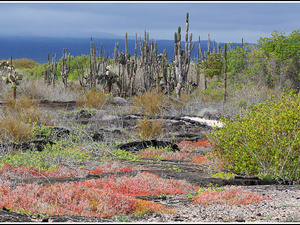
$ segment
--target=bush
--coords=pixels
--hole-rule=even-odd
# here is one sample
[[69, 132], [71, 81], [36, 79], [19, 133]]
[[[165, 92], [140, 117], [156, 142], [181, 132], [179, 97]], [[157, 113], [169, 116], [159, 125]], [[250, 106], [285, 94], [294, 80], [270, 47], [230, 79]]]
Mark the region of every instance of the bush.
[[35, 135], [34, 136], [34, 132], [32, 132], [32, 128], [30, 125], [23, 122], [19, 120], [17, 120], [11, 116], [7, 116], [6, 118], [2, 119], [0, 119], [0, 143], [12, 143], [25, 142], [33, 139]]
[[245, 118], [237, 117], [237, 121], [228, 120], [223, 118], [222, 121], [224, 124], [223, 128], [216, 130], [208, 135], [209, 140], [213, 147], [213, 155], [224, 160], [224, 163], [227, 168], [237, 173], [242, 173], [252, 175], [257, 175], [261, 178], [267, 178], [285, 182], [300, 181], [300, 165], [299, 161], [300, 151], [300, 94], [284, 93], [277, 101], [266, 101], [266, 103], [261, 103], [253, 107], [250, 113], [249, 109]]
[[16, 120], [21, 121], [25, 123], [35, 122], [39, 124], [49, 122], [49, 120], [48, 115], [44, 113], [39, 109], [37, 105], [38, 101], [33, 99], [31, 99], [26, 96], [22, 96], [22, 97], [16, 100], [10, 99], [6, 99], [7, 104], [3, 107], [3, 113], [4, 117], [10, 116]]
[[27, 69], [32, 69], [36, 66], [41, 65], [35, 61], [31, 59], [25, 58], [20, 58], [22, 59], [17, 59], [13, 60], [13, 65], [15, 68], [24, 69], [24, 68]]
[[0, 143], [19, 143], [28, 141], [33, 140], [35, 136], [35, 132], [33, 130], [34, 126], [40, 124], [49, 122], [50, 119], [48, 115], [42, 112], [37, 106], [37, 101], [29, 99], [28, 97], [22, 97], [16, 100], [6, 99], [6, 103], [2, 109], [0, 116]]
[[150, 91], [138, 96], [135, 96], [133, 99], [133, 105], [132, 110], [135, 111], [142, 111], [142, 113], [144, 113], [148, 115], [154, 115], [159, 114], [162, 110], [162, 108], [166, 102], [163, 94], [154, 90], [155, 91]]
[[158, 137], [162, 134], [163, 131], [162, 126], [162, 120], [154, 119], [156, 120], [149, 121], [147, 117], [143, 117], [145, 118], [138, 120], [137, 125], [137, 126], [139, 133], [138, 132], [139, 137], [143, 140], [149, 140], [154, 139]]
[[100, 109], [103, 107], [107, 100], [107, 97], [104, 92], [98, 92], [91, 90], [89, 91], [88, 91], [76, 102], [77, 106], [82, 107], [93, 109], [91, 108]]

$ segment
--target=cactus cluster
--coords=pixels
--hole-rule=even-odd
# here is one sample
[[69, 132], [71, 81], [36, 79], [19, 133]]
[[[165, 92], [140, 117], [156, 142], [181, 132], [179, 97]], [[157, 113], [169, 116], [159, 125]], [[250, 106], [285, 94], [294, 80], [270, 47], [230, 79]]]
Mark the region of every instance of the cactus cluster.
[[51, 83], [54, 88], [55, 86], [56, 75], [57, 69], [56, 54], [53, 53], [52, 56], [52, 60], [50, 63], [50, 58], [48, 53], [48, 65], [45, 65], [44, 70], [44, 82], [51, 86]]
[[[89, 63], [84, 60], [84, 65], [78, 63], [78, 58], [76, 58], [77, 66], [77, 73], [80, 85], [86, 90], [87, 89], [96, 91], [96, 85], [103, 85], [103, 89], [108, 93], [112, 92], [115, 86], [119, 96], [124, 98], [135, 95], [139, 93], [144, 93], [155, 89], [164, 93], [170, 95], [173, 90], [176, 90], [176, 96], [180, 99], [182, 90], [185, 89], [187, 95], [191, 92], [191, 84], [195, 82], [188, 81], [188, 75], [191, 59], [191, 52], [196, 44], [192, 42], [192, 33], [189, 33], [189, 12], [186, 15], [186, 25], [184, 43], [181, 39], [181, 27], [179, 26], [177, 31], [174, 36], [174, 55], [171, 63], [168, 62], [166, 49], [158, 55], [157, 43], [149, 40], [149, 34], [145, 29], [143, 42], [139, 36], [139, 48], [140, 52], [138, 55], [138, 37], [135, 33], [135, 43], [134, 56], [130, 56], [128, 49], [128, 40], [127, 33], [125, 33], [125, 49], [121, 51], [119, 48], [119, 43], [116, 43], [113, 55], [113, 59], [110, 60], [104, 46], [104, 54], [102, 45], [101, 43], [100, 55], [91, 39]], [[67, 81], [70, 70], [70, 54], [67, 54], [67, 50], [63, 49], [63, 55], [59, 65], [60, 72], [65, 88], [67, 88]], [[52, 64], [50, 62], [48, 53], [48, 65], [45, 69], [44, 76], [45, 82], [55, 85], [56, 73], [57, 68], [56, 61], [56, 54], [53, 53]], [[208, 51], [203, 54], [199, 35], [199, 46], [198, 57], [203, 61], [207, 60], [208, 55], [214, 54], [216, 52], [220, 52], [220, 42], [216, 48], [215, 41], [213, 41], [213, 50], [210, 46], [210, 37], [208, 34]], [[197, 85], [199, 84], [200, 74], [198, 72]], [[119, 71], [113, 73], [112, 68]]]

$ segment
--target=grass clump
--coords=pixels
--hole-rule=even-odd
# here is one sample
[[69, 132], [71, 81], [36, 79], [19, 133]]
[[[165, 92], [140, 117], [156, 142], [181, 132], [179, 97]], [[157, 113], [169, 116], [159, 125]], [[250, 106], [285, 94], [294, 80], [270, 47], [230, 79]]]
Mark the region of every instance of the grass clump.
[[32, 126], [23, 122], [24, 121], [17, 120], [11, 116], [7, 116], [6, 118], [2, 119], [0, 119], [0, 143], [17, 143], [29, 141], [33, 139], [35, 135], [35, 134], [32, 130]]
[[148, 115], [156, 115], [162, 112], [163, 106], [165, 105], [166, 101], [166, 100], [163, 94], [162, 93], [155, 90], [151, 91], [149, 91], [141, 95], [140, 95], [133, 97], [133, 103], [132, 110], [136, 112], [136, 111], [140, 111], [145, 114]]
[[300, 149], [300, 94], [285, 93], [276, 101], [267, 101], [257, 105], [252, 108], [250, 113], [249, 109], [245, 118], [238, 117], [236, 121], [223, 119], [224, 127], [213, 132], [208, 135], [209, 141], [213, 147], [213, 152], [215, 156], [223, 160], [226, 167], [236, 173], [240, 173], [252, 175], [257, 175], [262, 178], [274, 179], [281, 182], [300, 182], [300, 165], [299, 161]]
[[24, 96], [16, 100], [6, 99], [6, 103], [2, 109], [0, 117], [0, 142], [4, 143], [8, 142], [12, 143], [25, 142], [33, 139], [36, 133], [34, 131], [34, 126], [38, 124], [47, 123], [49, 119], [48, 115], [42, 112], [37, 106], [37, 100], [32, 100], [25, 96]]
[[80, 107], [88, 108], [93, 109], [91, 108], [98, 109], [102, 109], [105, 104], [108, 98], [107, 97], [103, 91], [97, 92], [93, 90], [89, 90], [91, 91], [88, 91], [81, 97], [79, 99], [76, 103], [77, 106]]
[[138, 131], [140, 131], [136, 134], [143, 140], [150, 140], [154, 139], [158, 137], [162, 134], [163, 130], [162, 127], [163, 123], [161, 119], [154, 119], [150, 121], [147, 117], [143, 117], [142, 119], [138, 120], [137, 125]]
[[30, 98], [26, 96], [23, 96], [16, 100], [15, 100], [7, 98], [5, 106], [3, 108], [2, 112], [4, 117], [9, 116], [13, 117], [16, 120], [21, 121], [25, 123], [35, 122], [39, 124], [44, 124], [48, 122], [49, 122], [49, 120], [48, 116], [39, 109], [37, 105], [38, 101], [34, 99], [30, 99]]

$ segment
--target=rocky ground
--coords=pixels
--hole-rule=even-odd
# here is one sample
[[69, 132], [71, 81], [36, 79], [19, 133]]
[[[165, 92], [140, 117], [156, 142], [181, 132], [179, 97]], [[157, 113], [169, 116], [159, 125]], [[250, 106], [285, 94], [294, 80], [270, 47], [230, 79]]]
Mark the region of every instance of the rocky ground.
[[[194, 165], [181, 160], [166, 160], [144, 159], [136, 162], [123, 162], [126, 164], [135, 166], [140, 165], [144, 167], [152, 168], [148, 172], [154, 173], [163, 178], [184, 179], [193, 184], [205, 187], [210, 184], [221, 186], [229, 185], [242, 186], [246, 190], [270, 197], [273, 200], [263, 200], [261, 203], [253, 205], [223, 205], [219, 204], [209, 205], [193, 205], [191, 199], [187, 195], [141, 196], [139, 198], [159, 203], [164, 205], [177, 211], [176, 214], [163, 215], [159, 214], [149, 214], [137, 217], [116, 216], [111, 218], [90, 218], [64, 215], [60, 216], [55, 215], [42, 218], [38, 218], [31, 216], [12, 212], [4, 208], [0, 210], [0, 222], [98, 222], [102, 223], [121, 222], [146, 223], [150, 222], [163, 223], [167, 222], [178, 223], [225, 222], [300, 222], [300, 185], [281, 185], [273, 181], [269, 181], [261, 180], [256, 177], [249, 177], [239, 176], [234, 179], [228, 180], [224, 179], [208, 178], [213, 171], [205, 165]], [[43, 102], [39, 105], [53, 112], [63, 109], [67, 112], [62, 115], [58, 116], [57, 121], [64, 121], [68, 120], [80, 124], [93, 125], [90, 131], [95, 139], [95, 141], [104, 141], [108, 144], [118, 139], [122, 143], [126, 143], [119, 146], [128, 151], [138, 151], [142, 149], [145, 143], [137, 141], [132, 141], [129, 144], [125, 142], [136, 129], [136, 122], [140, 115], [124, 113], [111, 115], [104, 110], [100, 111], [95, 114], [90, 114], [85, 111], [76, 110], [75, 102], [64, 103], [58, 102]], [[164, 122], [165, 135], [160, 138], [160, 146], [164, 142], [176, 148], [176, 144], [183, 140], [198, 140], [203, 138], [217, 123], [214, 117], [206, 118], [202, 116], [180, 114], [161, 117]], [[46, 180], [42, 178], [27, 179], [23, 179], [22, 182], [27, 183], [61, 182], [76, 181], [90, 179], [97, 179], [110, 174], [102, 174], [100, 175], [89, 175], [83, 178], [50, 178]], [[114, 174], [118, 176], [134, 176], [137, 171], [121, 173]], [[67, 134], [70, 132], [65, 126], [61, 126], [61, 132]], [[158, 144], [157, 140], [150, 143], [154, 146]], [[198, 151], [209, 151], [209, 148], [203, 148]], [[177, 171], [168, 169], [175, 166]], [[35, 144], [39, 147], [39, 142]]]

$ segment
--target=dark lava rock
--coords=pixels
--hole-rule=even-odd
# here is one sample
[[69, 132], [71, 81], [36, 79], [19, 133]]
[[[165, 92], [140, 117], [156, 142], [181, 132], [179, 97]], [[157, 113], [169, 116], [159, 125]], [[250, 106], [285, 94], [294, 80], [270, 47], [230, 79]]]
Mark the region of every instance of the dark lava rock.
[[132, 142], [115, 146], [116, 149], [119, 149], [129, 151], [133, 151], [133, 152], [145, 149], [149, 147], [166, 147], [170, 146], [173, 151], [179, 151], [179, 149], [177, 145], [170, 142], [164, 141], [152, 140], [150, 141], [142, 141]]
[[24, 152], [28, 150], [33, 150], [42, 151], [44, 150], [44, 146], [48, 144], [53, 145], [54, 143], [53, 141], [47, 140], [35, 140], [30, 142], [17, 144], [13, 143], [5, 144], [0, 144], [0, 149], [5, 152], [8, 152], [11, 148], [16, 150], [20, 150]]
[[104, 137], [102, 133], [92, 133], [91, 136], [93, 140], [93, 141], [100, 142], [104, 140]]
[[6, 209], [7, 210], [2, 209], [2, 211], [0, 208], [0, 223], [17, 222], [32, 222], [32, 218], [31, 220], [30, 217], [26, 216], [26, 215], [14, 212], [12, 212]]
[[87, 110], [82, 110], [78, 112], [77, 115], [78, 118], [91, 118], [92, 116], [92, 114]]

